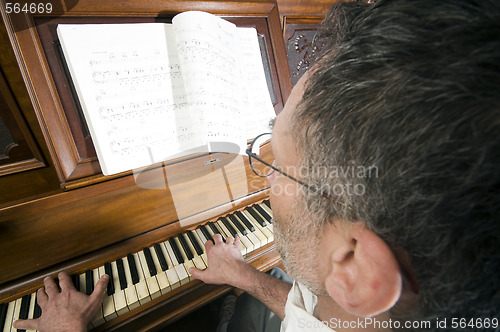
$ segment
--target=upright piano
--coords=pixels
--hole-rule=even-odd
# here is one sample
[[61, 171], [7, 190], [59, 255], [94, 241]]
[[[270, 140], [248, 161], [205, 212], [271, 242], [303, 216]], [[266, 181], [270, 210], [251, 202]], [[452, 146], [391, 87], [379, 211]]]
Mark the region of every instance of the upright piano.
[[[229, 290], [228, 286], [207, 285], [192, 278], [188, 271], [191, 266], [203, 268], [207, 265], [203, 244], [218, 232], [223, 236], [240, 236], [244, 258], [259, 270], [267, 270], [281, 263], [273, 239], [272, 211], [268, 199], [267, 180], [252, 174], [247, 157], [223, 153], [197, 154], [157, 164], [140, 171], [130, 171], [106, 177], [101, 172], [91, 138], [61, 56], [55, 28], [61, 23], [169, 22], [175, 14], [188, 10], [203, 10], [219, 15], [239, 26], [251, 26], [257, 29], [268, 86], [276, 113], [282, 109], [292, 85], [290, 75], [283, 37], [287, 17], [279, 14], [277, 3], [266, 0], [240, 1], [190, 1], [134, 0], [120, 1], [74, 0], [42, 0], [30, 11], [30, 1], [11, 3], [1, 0], [0, 65], [1, 115], [0, 132], [7, 126], [7, 143], [0, 143], [0, 331], [16, 331], [11, 326], [14, 319], [36, 317], [40, 314], [35, 291], [41, 287], [46, 276], [56, 277], [59, 271], [67, 271], [80, 291], [90, 293], [101, 275], [107, 272], [111, 277], [101, 310], [89, 327], [94, 331], [148, 331], [160, 328], [211, 301]], [[290, 16], [289, 23], [303, 22], [306, 28], [289, 33], [290, 45], [298, 45], [317, 24], [328, 5], [323, 4], [320, 12], [302, 21]], [[295, 47], [302, 65], [306, 56], [302, 48]], [[267, 158], [272, 161], [271, 149], [264, 147]]]

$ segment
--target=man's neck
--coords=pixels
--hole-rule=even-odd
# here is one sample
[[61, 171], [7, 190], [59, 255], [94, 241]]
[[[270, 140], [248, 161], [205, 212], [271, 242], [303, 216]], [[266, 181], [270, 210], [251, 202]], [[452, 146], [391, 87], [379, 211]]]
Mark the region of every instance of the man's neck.
[[319, 320], [329, 323], [330, 328], [331, 328], [338, 332], [351, 331], [361, 331], [365, 332], [374, 331], [392, 331], [389, 322], [389, 313], [386, 312], [375, 317], [369, 318], [359, 317], [346, 312], [331, 298], [327, 296], [318, 295], [318, 303], [315, 310], [315, 313]]

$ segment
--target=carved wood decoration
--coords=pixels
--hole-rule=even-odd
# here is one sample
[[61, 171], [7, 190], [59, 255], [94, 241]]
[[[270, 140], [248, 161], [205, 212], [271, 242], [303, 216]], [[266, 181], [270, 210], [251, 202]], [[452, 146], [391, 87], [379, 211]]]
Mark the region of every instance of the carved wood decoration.
[[311, 45], [322, 18], [312, 18], [284, 17], [284, 24], [285, 28], [284, 37], [287, 49], [287, 55], [292, 84], [295, 85], [302, 75], [313, 65], [316, 49]]

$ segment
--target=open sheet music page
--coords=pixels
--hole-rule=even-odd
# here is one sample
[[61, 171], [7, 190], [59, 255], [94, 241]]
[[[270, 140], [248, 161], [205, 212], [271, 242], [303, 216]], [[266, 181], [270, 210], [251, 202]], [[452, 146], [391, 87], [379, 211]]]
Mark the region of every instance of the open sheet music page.
[[192, 127], [185, 115], [186, 99], [177, 55], [172, 33], [165, 33], [172, 29], [171, 25], [157, 24], [97, 24], [95, 25], [59, 25], [57, 31], [72, 78], [90, 130], [103, 173], [107, 175], [151, 164], [162, 160], [154, 160], [157, 155], [167, 156], [179, 152], [181, 146], [201, 144], [197, 136], [185, 132]]
[[276, 117], [267, 86], [260, 50], [258, 39], [257, 32], [254, 28], [242, 28], [237, 28], [238, 36], [236, 40], [236, 49], [239, 51], [236, 57], [241, 78], [239, 87], [241, 95], [241, 107], [244, 124], [244, 134], [247, 139], [252, 139], [258, 135], [270, 131], [269, 124], [270, 120]]
[[247, 140], [266, 130], [269, 118], [275, 117], [266, 86], [255, 29], [240, 28], [211, 14], [199, 12], [186, 12], [176, 16], [171, 24], [154, 23], [124, 24], [61, 24], [56, 28], [64, 55], [94, 143], [103, 174], [108, 175], [149, 165], [191, 153], [204, 151], [244, 153]]
[[204, 132], [207, 142], [232, 142], [237, 143], [240, 149], [235, 153], [244, 153], [247, 137], [244, 136], [243, 128], [245, 124], [241, 121], [234, 120], [243, 118], [240, 102], [240, 78], [236, 60], [237, 54], [235, 41], [237, 37], [235, 25], [208, 13], [191, 11], [179, 14], [174, 17], [173, 22], [179, 57], [185, 82], [185, 89], [188, 100], [206, 125]]
[[[246, 141], [269, 129], [269, 121], [276, 116], [267, 87], [257, 34], [256, 28], [240, 28], [231, 23], [213, 15], [204, 12], [190, 11], [176, 15], [173, 20], [178, 51], [188, 99], [196, 107], [207, 126], [205, 134], [208, 142], [238, 142], [239, 148], [239, 153], [243, 154], [246, 148]], [[226, 150], [218, 152], [229, 152]]]

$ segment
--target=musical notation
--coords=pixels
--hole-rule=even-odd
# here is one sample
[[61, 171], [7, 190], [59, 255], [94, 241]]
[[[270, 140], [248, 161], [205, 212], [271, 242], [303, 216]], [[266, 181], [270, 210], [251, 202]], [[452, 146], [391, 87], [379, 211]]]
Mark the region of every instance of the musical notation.
[[[248, 135], [246, 127], [256, 128], [268, 123], [274, 113], [269, 97], [262, 94], [260, 89], [253, 89], [258, 85], [266, 86], [261, 64], [256, 66], [260, 60], [260, 50], [253, 48], [253, 60], [238, 59], [251, 53], [245, 50], [252, 41], [247, 32], [240, 34], [240, 30], [231, 23], [206, 13], [191, 12], [178, 14], [173, 20], [173, 24], [140, 24], [58, 25], [58, 32], [72, 77], [76, 78], [75, 84], [92, 136], [103, 172], [110, 169], [114, 172], [143, 166], [165, 160], [161, 158], [213, 142], [232, 142], [244, 149]], [[256, 74], [261, 70], [264, 83]], [[261, 123], [258, 127], [252, 124], [256, 119]], [[254, 41], [257, 33], [252, 30]]]

